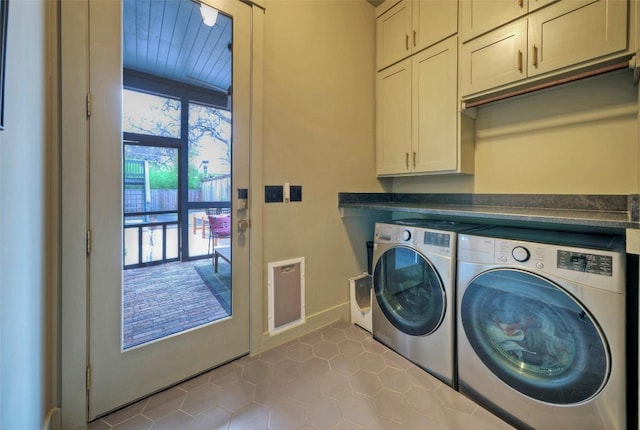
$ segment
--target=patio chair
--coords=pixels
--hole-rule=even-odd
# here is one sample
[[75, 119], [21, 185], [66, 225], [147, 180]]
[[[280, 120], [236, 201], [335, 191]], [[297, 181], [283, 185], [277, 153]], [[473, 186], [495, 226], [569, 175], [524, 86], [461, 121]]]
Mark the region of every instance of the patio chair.
[[208, 251], [209, 255], [212, 251], [211, 246], [213, 240], [213, 249], [215, 249], [220, 238], [231, 238], [231, 220], [229, 215], [221, 216], [217, 216], [209, 215], [208, 217], [210, 229], [209, 236]]

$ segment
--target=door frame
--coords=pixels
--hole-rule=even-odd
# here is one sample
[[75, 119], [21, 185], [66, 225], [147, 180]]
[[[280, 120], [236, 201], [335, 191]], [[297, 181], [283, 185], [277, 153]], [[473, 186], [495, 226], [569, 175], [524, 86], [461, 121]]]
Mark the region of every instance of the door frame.
[[[60, 319], [61, 335], [60, 353], [61, 419], [62, 429], [86, 429], [88, 418], [88, 401], [87, 394], [89, 334], [88, 327], [88, 277], [87, 239], [89, 224], [88, 199], [89, 181], [88, 177], [89, 127], [87, 112], [89, 85], [89, 34], [90, 0], [78, 2], [60, 2], [60, 46], [61, 84], [59, 96], [60, 106], [60, 178], [61, 198], [60, 249], [61, 315]], [[250, 181], [253, 192], [249, 196], [253, 225], [249, 231], [252, 244], [250, 258], [250, 354], [260, 351], [262, 344], [263, 321], [262, 254], [262, 204], [260, 191], [263, 185], [262, 175], [263, 107], [263, 57], [264, 7], [261, 1], [257, 3], [245, 0], [237, 0], [252, 5], [251, 17], [252, 33], [251, 108]]]

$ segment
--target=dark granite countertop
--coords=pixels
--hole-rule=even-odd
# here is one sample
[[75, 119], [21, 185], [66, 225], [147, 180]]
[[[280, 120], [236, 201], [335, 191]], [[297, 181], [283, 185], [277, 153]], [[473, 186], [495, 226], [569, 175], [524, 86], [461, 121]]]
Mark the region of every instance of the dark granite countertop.
[[565, 195], [447, 194], [371, 193], [352, 193], [340, 192], [338, 198], [338, 208], [400, 212], [423, 215], [429, 217], [447, 219], [460, 219], [478, 223], [499, 224], [579, 230], [611, 230], [640, 229], [640, 216], [639, 211], [640, 195]]

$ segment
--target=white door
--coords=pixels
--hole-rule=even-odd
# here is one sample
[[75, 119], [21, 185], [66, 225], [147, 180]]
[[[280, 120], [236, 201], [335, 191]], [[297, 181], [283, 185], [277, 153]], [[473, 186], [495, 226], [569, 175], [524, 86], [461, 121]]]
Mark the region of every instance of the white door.
[[232, 270], [231, 313], [229, 317], [129, 349], [122, 349], [123, 283], [123, 202], [122, 91], [121, 2], [89, 1], [89, 8], [91, 117], [89, 121], [90, 165], [89, 225], [92, 233], [89, 257], [89, 362], [90, 366], [89, 415], [91, 419], [249, 352], [249, 233], [238, 226], [239, 221], [248, 219], [248, 209], [239, 209], [236, 203], [237, 189], [249, 189], [250, 101], [250, 69], [251, 7], [238, 0], [204, 0], [233, 20], [233, 62], [232, 139], [233, 143], [231, 215], [233, 222], [230, 248], [233, 258]]

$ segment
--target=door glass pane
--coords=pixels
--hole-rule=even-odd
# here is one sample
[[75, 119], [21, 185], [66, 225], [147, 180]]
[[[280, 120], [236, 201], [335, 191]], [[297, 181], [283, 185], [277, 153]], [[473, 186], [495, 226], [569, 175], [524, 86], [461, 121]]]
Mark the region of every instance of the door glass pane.
[[189, 202], [205, 202], [211, 205], [207, 208], [189, 210], [189, 219], [193, 227], [189, 229], [194, 233], [188, 237], [188, 248], [190, 257], [195, 257], [213, 254], [213, 248], [222, 244], [229, 244], [230, 233], [226, 229], [210, 228], [211, 223], [230, 222], [231, 178], [231, 111], [195, 103], [189, 103], [189, 128], [188, 155], [189, 159], [188, 196]]
[[231, 176], [231, 115], [230, 111], [193, 103], [189, 103], [189, 202], [196, 202], [208, 201], [215, 202], [230, 202]]
[[483, 273], [474, 279], [469, 285], [463, 296], [460, 312], [464, 331], [474, 350], [486, 366], [497, 376], [516, 390], [534, 399], [555, 404], [570, 404], [584, 401], [596, 395], [605, 384], [609, 374], [608, 348], [603, 337], [587, 311], [564, 290], [547, 280], [522, 271], [501, 269]]
[[[123, 89], [124, 173], [123, 229], [124, 249], [122, 347], [126, 349], [231, 316], [231, 231], [230, 227], [231, 173], [231, 111], [225, 108], [231, 107], [231, 19], [221, 12], [214, 26], [202, 25], [199, 3], [180, 1], [156, 8], [155, 2], [124, 2], [124, 39], [125, 81], [130, 88]], [[189, 43], [186, 52], [168, 45], [174, 55], [164, 67], [153, 68], [154, 62], [131, 57], [139, 55], [135, 48], [139, 41], [128, 38], [144, 26], [150, 9], [176, 12]], [[160, 78], [160, 82], [134, 74], [135, 80], [126, 80], [131, 70]], [[175, 23], [167, 25], [167, 32], [175, 31]], [[166, 41], [160, 38], [152, 40], [162, 46]], [[162, 85], [162, 95], [156, 92], [158, 82]], [[192, 98], [198, 99], [198, 103], [188, 102]]]
[[383, 253], [376, 265], [374, 273], [374, 286], [378, 303], [389, 321], [397, 328], [408, 334], [415, 335], [426, 335], [437, 329], [444, 318], [445, 308], [444, 288], [435, 270], [427, 260], [411, 249], [403, 247], [395, 247]]
[[154, 95], [133, 90], [123, 89], [123, 131], [128, 132], [156, 136], [180, 138], [181, 125], [181, 102], [177, 99], [161, 96]]
[[125, 268], [178, 259], [179, 255], [178, 214], [178, 152], [177, 148], [124, 144], [124, 151], [123, 198], [124, 220], [124, 253]]

